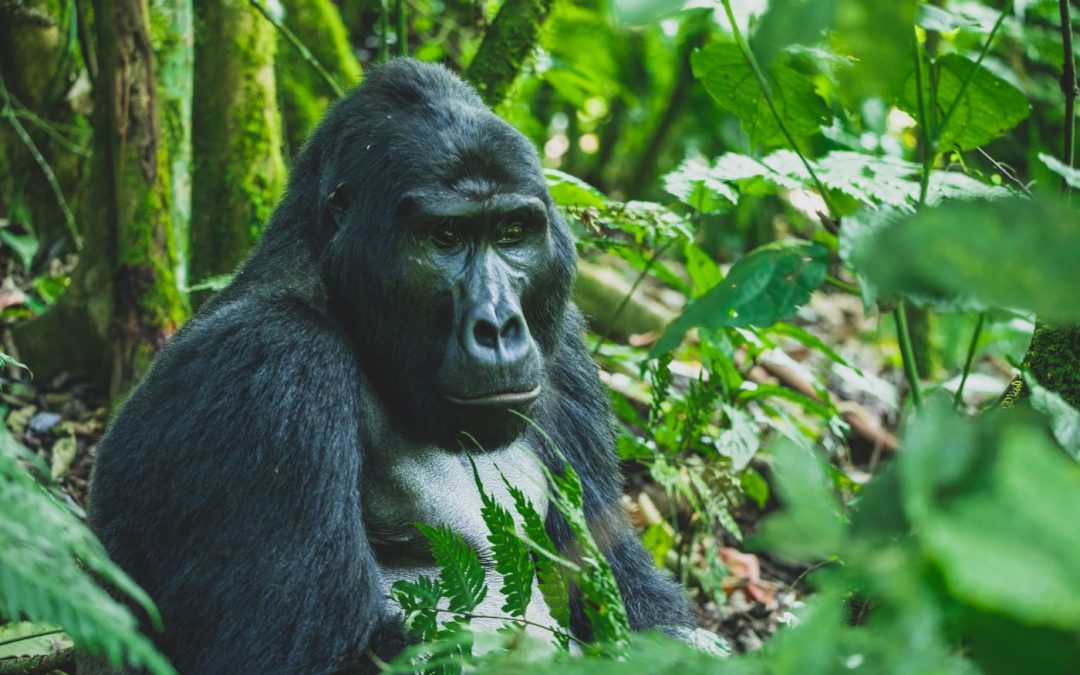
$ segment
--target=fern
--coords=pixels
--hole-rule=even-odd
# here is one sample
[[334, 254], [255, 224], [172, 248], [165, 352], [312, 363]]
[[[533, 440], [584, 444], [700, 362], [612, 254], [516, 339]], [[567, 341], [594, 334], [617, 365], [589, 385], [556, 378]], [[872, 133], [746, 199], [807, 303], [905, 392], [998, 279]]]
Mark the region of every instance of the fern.
[[4, 426], [0, 424], [0, 613], [10, 619], [25, 618], [32, 621], [59, 625], [82, 647], [93, 653], [104, 654], [115, 667], [125, 661], [159, 675], [176, 673], [165, 658], [155, 650], [150, 640], [139, 633], [137, 620], [128, 608], [113, 599], [107, 591], [95, 582], [93, 574], [133, 600], [146, 611], [156, 625], [160, 628], [160, 617], [148, 596], [110, 560], [100, 543], [78, 518], [40, 485], [19, 463], [40, 465], [40, 461], [19, 445]]
[[564, 564], [560, 564], [557, 548], [547, 532], [543, 519], [523, 491], [509, 483], [505, 476], [500, 473], [504, 483], [515, 504], [515, 508], [522, 520], [522, 527], [528, 544], [536, 550], [538, 554], [534, 560], [539, 589], [552, 617], [561, 630], [555, 631], [555, 636], [562, 649], [568, 649], [570, 637], [570, 612], [568, 583]]
[[438, 605], [443, 596], [443, 588], [439, 582], [421, 574], [416, 581], [400, 580], [394, 583], [391, 589], [391, 596], [401, 605], [405, 618], [405, 626], [422, 641], [429, 641], [435, 638], [437, 630], [437, 620]]
[[517, 534], [516, 525], [510, 512], [485, 490], [475, 464], [470, 455], [469, 460], [472, 466], [475, 482], [482, 499], [481, 515], [490, 533], [488, 538], [495, 563], [495, 570], [502, 575], [502, 593], [507, 600], [501, 609], [514, 617], [525, 617], [527, 608], [531, 600], [535, 569], [528, 547]]
[[434, 527], [418, 522], [415, 526], [430, 543], [432, 555], [440, 568], [440, 576], [449, 611], [461, 614], [468, 613], [475, 609], [484, 598], [488, 590], [485, 581], [485, 574], [476, 551], [458, 534], [445, 525]]

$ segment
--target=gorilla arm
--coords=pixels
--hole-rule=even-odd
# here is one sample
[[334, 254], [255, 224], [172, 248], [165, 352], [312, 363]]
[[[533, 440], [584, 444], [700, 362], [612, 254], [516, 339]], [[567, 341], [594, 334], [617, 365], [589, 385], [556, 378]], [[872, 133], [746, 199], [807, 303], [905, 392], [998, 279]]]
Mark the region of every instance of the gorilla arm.
[[91, 520], [110, 552], [152, 596], [163, 614], [165, 633], [159, 642], [181, 672], [201, 674], [251, 672], [328, 673], [357, 669], [370, 636], [384, 613], [377, 569], [361, 520], [359, 478], [362, 456], [357, 433], [359, 387], [354, 356], [335, 324], [297, 300], [238, 301], [213, 308], [177, 335], [118, 417], [99, 451], [92, 491]]

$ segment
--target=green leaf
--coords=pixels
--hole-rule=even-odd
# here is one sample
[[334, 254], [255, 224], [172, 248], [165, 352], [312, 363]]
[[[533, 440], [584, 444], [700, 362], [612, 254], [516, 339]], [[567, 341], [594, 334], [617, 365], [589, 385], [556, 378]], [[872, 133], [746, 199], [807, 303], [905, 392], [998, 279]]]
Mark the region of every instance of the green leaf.
[[916, 24], [929, 31], [948, 32], [963, 28], [976, 28], [980, 25], [977, 20], [957, 14], [928, 3], [921, 3], [918, 7], [916, 19]]
[[1080, 460], [1080, 411], [1074, 408], [1058, 394], [1040, 385], [1031, 374], [1027, 373], [1024, 378], [1031, 395], [1031, 403], [1034, 408], [1045, 415], [1050, 419], [1051, 429], [1055, 438], [1063, 448], [1075, 459]]
[[654, 523], [646, 528], [642, 536], [642, 543], [646, 550], [650, 553], [657, 568], [664, 569], [666, 555], [674, 547], [674, 538], [664, 523]]
[[1080, 530], [1067, 514], [1080, 513], [1080, 467], [1057, 449], [1038, 426], [1020, 422], [1013, 416], [972, 422], [955, 418], [944, 401], [911, 422], [906, 429], [904, 451], [899, 458], [905, 510], [929, 557], [940, 570], [950, 592], [973, 607], [1016, 618], [1032, 624], [1074, 631], [1080, 623]]
[[28, 234], [22, 235], [14, 233], [8, 229], [0, 229], [0, 240], [10, 248], [17, 255], [25, 270], [29, 271], [31, 267], [33, 260], [39, 249], [39, 243], [36, 237], [32, 234]]
[[[719, 107], [738, 117], [751, 142], [760, 146], [782, 146], [787, 142], [750, 67], [735, 43], [715, 41], [692, 53], [691, 61], [694, 76], [700, 81]], [[777, 109], [787, 128], [796, 139], [817, 135], [822, 124], [827, 124], [832, 112], [816, 91], [811, 74], [801, 72], [780, 59], [768, 66], [767, 76]]]
[[715, 328], [723, 326], [732, 327], [758, 326], [765, 327], [790, 316], [798, 306], [808, 301], [811, 292], [823, 282], [827, 260], [827, 250], [820, 244], [802, 241], [782, 241], [759, 247], [736, 263], [722, 282], [697, 299], [692, 301], [684, 311], [667, 329], [650, 353], [653, 358], [666, 353], [678, 346], [686, 332], [695, 327]]
[[501, 609], [512, 616], [524, 617], [532, 596], [532, 589], [535, 570], [528, 547], [517, 534], [516, 524], [510, 512], [485, 490], [475, 463], [469, 455], [475, 483], [482, 499], [481, 515], [489, 531], [488, 539], [497, 572], [502, 575], [502, 586], [501, 591], [506, 600]]
[[712, 176], [709, 167], [697, 159], [688, 159], [677, 168], [663, 177], [663, 183], [666, 191], [697, 211], [708, 214], [723, 212], [736, 204], [739, 196], [732, 187]]
[[896, 219], [854, 242], [850, 261], [858, 272], [883, 291], [939, 300], [973, 299], [989, 306], [1032, 310], [1045, 320], [1080, 321], [1080, 307], [1074, 294], [1080, 285], [1080, 229], [1076, 225], [1075, 211], [1069, 205], [1053, 200], [1033, 200], [1016, 198], [992, 201], [953, 201]]
[[[938, 59], [934, 66], [935, 70], [940, 120], [959, 97], [959, 101], [945, 128], [938, 131], [938, 144], [940, 148], [974, 149], [1002, 136], [1030, 114], [1030, 104], [1026, 95], [1012, 84], [999, 77], [987, 68], [957, 54], [946, 54]], [[904, 93], [900, 103], [903, 109], [914, 116], [918, 115], [918, 102], [915, 77], [913, 72], [904, 83]], [[924, 101], [931, 101], [930, 82], [924, 81]], [[971, 81], [961, 95], [962, 84], [970, 75]]]
[[544, 175], [547, 181], [550, 193], [555, 202], [561, 206], [594, 207], [601, 207], [607, 204], [608, 200], [597, 188], [574, 176], [558, 170], [549, 168], [544, 170]]
[[751, 415], [745, 411], [723, 403], [721, 408], [728, 421], [728, 426], [719, 433], [715, 441], [715, 447], [721, 455], [730, 458], [734, 471], [740, 471], [747, 466], [761, 445], [760, 435]]
[[486, 595], [488, 589], [485, 583], [486, 577], [477, 553], [460, 535], [445, 525], [434, 527], [418, 522], [415, 526], [430, 543], [433, 558], [440, 568], [440, 575], [443, 591], [449, 602], [448, 609], [453, 612], [467, 613], [476, 608]]
[[835, 17], [837, 0], [771, 0], [767, 10], [758, 23], [750, 43], [755, 55], [762, 64], [771, 63], [775, 57], [787, 47], [798, 44], [811, 45], [819, 43], [823, 40]]
[[394, 583], [391, 588], [391, 595], [400, 605], [404, 614], [404, 621], [406, 628], [422, 641], [429, 641], [434, 639], [437, 629], [437, 610], [443, 595], [441, 583], [421, 574], [415, 581], [401, 580]]
[[1075, 189], [1080, 189], [1080, 171], [1072, 167], [1066, 165], [1055, 158], [1045, 153], [1039, 153], [1038, 157], [1049, 169], [1063, 178], [1068, 186]]
[[867, 97], [891, 98], [898, 89], [903, 75], [914, 70], [912, 43], [914, 39], [914, 23], [917, 0], [868, 1], [864, 0], [839, 0], [830, 41], [834, 52], [851, 58], [854, 65], [842, 72], [838, 92], [843, 99], [852, 105]]
[[613, 5], [612, 13], [617, 22], [630, 26], [642, 26], [653, 23], [665, 16], [675, 13], [682, 8], [687, 0], [616, 0]]
[[842, 509], [831, 491], [831, 483], [822, 461], [810, 451], [799, 447], [789, 441], [783, 441], [773, 449], [776, 484], [784, 510], [766, 519], [759, 534], [755, 536], [754, 543], [793, 560], [807, 561], [824, 558], [837, 552], [841, 545], [845, 528]]

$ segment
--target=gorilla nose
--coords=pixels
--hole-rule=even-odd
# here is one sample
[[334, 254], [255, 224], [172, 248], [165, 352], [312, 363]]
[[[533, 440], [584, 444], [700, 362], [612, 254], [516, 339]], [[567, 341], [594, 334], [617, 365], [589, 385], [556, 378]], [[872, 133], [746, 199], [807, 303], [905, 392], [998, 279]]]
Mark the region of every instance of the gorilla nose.
[[474, 313], [465, 329], [465, 349], [469, 356], [479, 361], [493, 365], [513, 365], [527, 356], [529, 349], [529, 335], [524, 319], [518, 312], [513, 312], [499, 320], [492, 308], [486, 307]]

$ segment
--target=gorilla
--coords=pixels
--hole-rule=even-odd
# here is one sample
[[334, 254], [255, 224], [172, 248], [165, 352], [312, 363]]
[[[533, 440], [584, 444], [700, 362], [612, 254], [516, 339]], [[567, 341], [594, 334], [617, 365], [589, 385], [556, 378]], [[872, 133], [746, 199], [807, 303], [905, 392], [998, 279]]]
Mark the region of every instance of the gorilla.
[[[363, 84], [333, 105], [294, 163], [288, 187], [260, 242], [231, 283], [170, 340], [120, 412], [97, 450], [89, 507], [91, 525], [115, 561], [156, 600], [165, 625], [156, 642], [181, 673], [353, 673], [374, 670], [373, 654], [388, 660], [410, 641], [387, 590], [393, 581], [437, 570], [413, 522], [450, 525], [482, 552], [487, 545], [477, 491], [462, 443], [467, 433], [489, 490], [499, 485], [497, 467], [547, 511], [546, 526], [559, 548], [572, 557], [574, 540], [562, 516], [547, 506], [542, 464], [559, 473], [566, 458], [584, 481], [586, 516], [617, 577], [633, 629], [687, 630], [692, 624], [683, 589], [656, 569], [620, 507], [621, 484], [608, 403], [583, 340], [583, 322], [569, 298], [575, 267], [574, 243], [549, 194], [534, 147], [519, 133], [487, 109], [473, 90], [443, 67], [402, 59], [374, 68]], [[584, 640], [590, 638], [579, 594], [572, 591], [572, 630]], [[551, 437], [538, 433], [521, 416], [531, 419]]]

